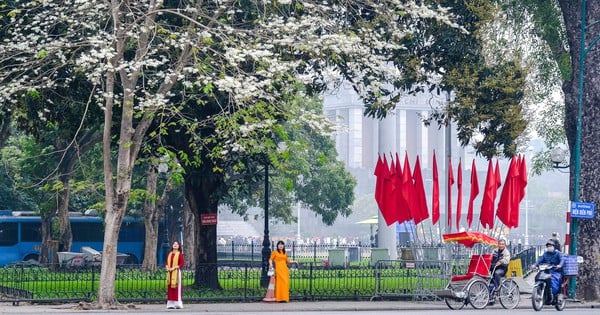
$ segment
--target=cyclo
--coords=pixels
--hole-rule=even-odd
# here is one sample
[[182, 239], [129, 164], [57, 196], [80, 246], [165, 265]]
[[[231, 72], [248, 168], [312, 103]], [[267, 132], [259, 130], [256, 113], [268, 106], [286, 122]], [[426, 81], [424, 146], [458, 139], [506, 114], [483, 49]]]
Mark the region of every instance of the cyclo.
[[[469, 304], [476, 309], [482, 309], [498, 300], [504, 309], [513, 309], [520, 303], [520, 292], [517, 283], [511, 278], [503, 278], [497, 294], [491, 294], [490, 285], [492, 278], [490, 274], [490, 267], [492, 260], [492, 254], [472, 254], [466, 273], [458, 275], [452, 275], [449, 283], [444, 290], [438, 291], [437, 295], [443, 298], [449, 308], [455, 310], [462, 309], [465, 305]], [[457, 233], [443, 234], [444, 242], [455, 242], [468, 248], [472, 248], [477, 244], [482, 244], [486, 247], [497, 246], [497, 240], [481, 232], [461, 232]]]

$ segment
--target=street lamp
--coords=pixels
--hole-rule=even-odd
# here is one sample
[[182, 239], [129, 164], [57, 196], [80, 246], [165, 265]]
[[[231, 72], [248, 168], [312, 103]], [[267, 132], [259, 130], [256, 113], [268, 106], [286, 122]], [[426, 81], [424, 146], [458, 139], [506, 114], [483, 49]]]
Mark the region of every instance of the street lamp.
[[550, 152], [550, 158], [553, 164], [553, 168], [562, 169], [569, 168], [570, 166], [571, 165], [567, 163], [567, 151], [559, 147], [554, 147]]
[[268, 173], [269, 165], [268, 159], [265, 165], [265, 175], [264, 210], [264, 233], [262, 245], [263, 245], [262, 251], [261, 278], [260, 283], [262, 287], [267, 287], [269, 283], [270, 277], [267, 275], [269, 266], [268, 261], [271, 255], [269, 231], [268, 219], [269, 217], [269, 171]]
[[[268, 261], [271, 255], [271, 243], [269, 235], [269, 168], [269, 160], [266, 156], [265, 167], [265, 173], [264, 212], [264, 232], [262, 246], [263, 246], [262, 250], [261, 275], [260, 283], [262, 287], [268, 287], [271, 278], [267, 275], [269, 267]], [[287, 149], [287, 145], [283, 142], [279, 142], [277, 146], [277, 152], [281, 153]]]

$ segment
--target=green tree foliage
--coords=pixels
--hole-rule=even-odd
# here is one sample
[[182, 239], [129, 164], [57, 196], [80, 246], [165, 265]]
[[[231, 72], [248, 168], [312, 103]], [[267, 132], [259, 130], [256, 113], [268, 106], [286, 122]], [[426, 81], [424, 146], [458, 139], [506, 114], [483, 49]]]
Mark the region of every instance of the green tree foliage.
[[[426, 124], [446, 125], [450, 122], [455, 122], [460, 142], [464, 146], [471, 144], [476, 149], [476, 153], [489, 159], [496, 156], [512, 157], [518, 150], [518, 137], [522, 135], [527, 125], [522, 108], [526, 73], [517, 56], [506, 60], [502, 58], [493, 59], [486, 56], [485, 49], [489, 31], [495, 31], [488, 26], [493, 22], [499, 8], [491, 1], [484, 0], [470, 1], [434, 1], [447, 8], [458, 17], [456, 22], [463, 26], [463, 30], [429, 20], [416, 20], [408, 16], [398, 22], [410, 25], [418, 31], [402, 40], [407, 49], [396, 54], [393, 61], [409, 74], [400, 86], [411, 93], [427, 90], [453, 94], [453, 99], [449, 107], [435, 107], [432, 115], [425, 118]], [[371, 116], [382, 117], [386, 115], [387, 109], [367, 107], [366, 113]]]

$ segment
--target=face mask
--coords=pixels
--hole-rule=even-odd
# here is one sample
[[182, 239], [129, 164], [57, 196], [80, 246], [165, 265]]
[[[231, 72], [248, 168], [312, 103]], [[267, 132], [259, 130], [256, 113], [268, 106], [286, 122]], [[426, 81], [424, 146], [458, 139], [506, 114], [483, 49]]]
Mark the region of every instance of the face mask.
[[546, 251], [551, 253], [554, 252], [554, 247], [552, 246], [548, 246], [546, 249]]

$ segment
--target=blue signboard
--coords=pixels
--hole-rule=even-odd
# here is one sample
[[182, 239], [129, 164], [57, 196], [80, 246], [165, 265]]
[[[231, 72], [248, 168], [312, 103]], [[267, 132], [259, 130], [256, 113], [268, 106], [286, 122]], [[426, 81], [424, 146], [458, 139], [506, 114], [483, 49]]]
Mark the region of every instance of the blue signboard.
[[570, 204], [570, 213], [572, 218], [576, 218], [593, 219], [595, 214], [595, 204], [593, 203], [579, 202], [575, 202], [571, 201]]

